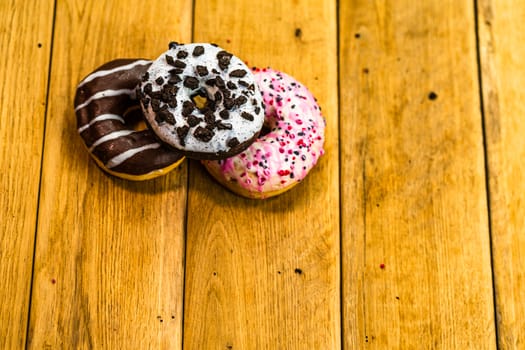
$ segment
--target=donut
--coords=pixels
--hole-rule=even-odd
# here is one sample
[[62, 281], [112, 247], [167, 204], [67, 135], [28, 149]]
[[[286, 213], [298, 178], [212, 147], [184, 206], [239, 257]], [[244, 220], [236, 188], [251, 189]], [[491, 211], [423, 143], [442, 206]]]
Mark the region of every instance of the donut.
[[180, 164], [184, 158], [182, 154], [162, 145], [156, 138], [153, 132], [149, 130], [135, 130], [134, 126], [141, 117], [140, 105], [136, 97], [136, 88], [150, 65], [152, 61], [139, 59], [117, 59], [102, 65], [86, 77], [78, 84], [74, 101], [78, 132], [92, 157], [100, 168], [112, 175], [129, 180], [147, 180], [165, 174]]
[[144, 76], [137, 93], [148, 125], [162, 142], [189, 157], [199, 159], [223, 159], [239, 153], [245, 149], [256, 139], [262, 128], [264, 120], [264, 108], [261, 95], [251, 71], [240, 59], [216, 45], [203, 43], [181, 44], [171, 42], [168, 50], [159, 56], [151, 65]]
[[269, 68], [259, 69], [254, 67], [254, 74], [256, 82], [262, 93], [265, 107], [265, 131], [246, 150], [235, 156], [222, 160], [205, 160], [201, 162], [217, 181], [235, 193], [250, 198], [268, 198], [283, 193], [302, 181], [324, 153], [323, 147], [325, 127], [326, 123], [316, 99], [306, 87], [287, 74]]

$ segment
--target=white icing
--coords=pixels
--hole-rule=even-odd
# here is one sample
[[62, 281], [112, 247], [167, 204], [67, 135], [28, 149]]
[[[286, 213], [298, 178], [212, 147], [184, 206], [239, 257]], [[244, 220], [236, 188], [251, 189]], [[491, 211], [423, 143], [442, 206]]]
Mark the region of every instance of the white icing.
[[108, 141], [113, 140], [122, 136], [126, 136], [135, 132], [134, 130], [118, 130], [120, 131], [115, 131], [105, 135], [98, 139], [93, 143], [89, 149], [90, 153], [91, 152], [99, 145], [103, 143]]
[[83, 127], [78, 128], [78, 132], [81, 133], [87, 129], [92, 125], [100, 121], [109, 120], [117, 120], [124, 124], [126, 124], [125, 123], [124, 119], [120, 116], [115, 114], [102, 114], [92, 119], [89, 123], [82, 126]]
[[97, 71], [89, 75], [81, 82], [79, 84], [77, 88], [79, 88], [89, 82], [99, 77], [101, 77], [109, 75], [120, 71], [129, 70], [137, 66], [149, 64], [152, 61], [146, 60], [138, 60], [131, 63], [113, 68], [113, 69]]
[[100, 91], [91, 96], [84, 102], [80, 104], [75, 108], [75, 112], [85, 107], [95, 100], [107, 97], [110, 97], [122, 95], [126, 95], [131, 96], [132, 99], [136, 98], [135, 97], [135, 89], [123, 89], [115, 90], [110, 89], [106, 90]]
[[146, 145], [132, 149], [130, 149], [110, 159], [105, 165], [108, 169], [115, 167], [121, 164], [136, 154], [149, 149], [156, 149], [162, 146], [158, 143], [152, 143], [147, 145]]
[[[264, 119], [264, 110], [262, 106], [262, 97], [251, 71], [238, 57], [232, 56], [227, 70], [222, 70], [218, 64], [217, 54], [225, 49], [202, 43], [193, 43], [193, 44], [179, 45], [167, 51], [154, 61], [148, 70], [149, 76], [149, 81], [141, 83], [141, 89], [150, 82], [153, 92], [162, 90], [162, 86], [154, 81], [161, 76], [165, 82], [172, 76], [169, 71], [175, 68], [167, 63], [166, 55], [172, 56], [174, 61], [178, 59], [176, 54], [181, 51], [187, 51], [188, 57], [179, 60], [187, 64], [180, 76], [183, 80], [175, 85], [179, 87], [176, 95], [177, 107], [167, 109], [175, 118], [174, 126], [165, 122], [160, 124], [155, 121], [156, 116], [152, 109], [150, 104], [144, 113], [156, 135], [163, 141], [179, 149], [199, 153], [209, 153], [228, 152], [231, 148], [227, 144], [232, 138], [236, 138], [241, 143], [248, 141], [261, 130]], [[226, 130], [213, 129], [214, 135], [209, 142], [204, 142], [195, 137], [193, 133], [198, 126], [205, 127], [204, 116], [197, 108], [191, 113], [203, 120], [199, 125], [191, 128], [182, 145], [176, 133], [176, 129], [187, 125], [186, 119], [182, 115], [183, 103], [202, 89], [206, 91], [208, 98], [214, 100], [214, 95], [218, 88], [206, 85], [205, 81], [216, 77], [220, 76], [225, 82], [231, 81], [238, 87], [230, 92], [237, 97], [242, 95], [247, 98], [247, 102], [240, 106], [236, 106], [230, 109], [228, 119], [222, 119], [218, 113], [224, 109], [223, 105], [224, 99], [218, 104], [215, 113], [216, 120], [232, 126], [232, 130]], [[199, 80], [199, 86], [195, 89], [191, 89], [183, 85], [185, 76], [194, 77]], [[228, 73], [238, 69], [246, 71], [246, 75], [240, 78], [230, 77]], [[205, 53], [196, 57], [191, 54], [196, 46], [204, 46]], [[199, 76], [196, 71], [196, 66], [205, 66], [209, 73], [204, 76]], [[241, 117], [241, 112], [247, 112], [255, 118], [252, 122]], [[253, 91], [239, 84], [239, 80], [243, 80], [249, 84], [253, 84]], [[256, 105], [252, 104], [252, 99], [256, 99]], [[211, 72], [215, 69], [219, 74]], [[247, 91], [246, 95], [241, 93]]]

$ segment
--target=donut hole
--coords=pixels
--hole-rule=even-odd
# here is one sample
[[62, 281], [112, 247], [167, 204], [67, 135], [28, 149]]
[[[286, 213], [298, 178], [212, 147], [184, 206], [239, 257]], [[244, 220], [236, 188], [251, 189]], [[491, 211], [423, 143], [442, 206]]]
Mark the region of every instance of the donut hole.
[[212, 108], [211, 104], [214, 103], [213, 100], [209, 99], [206, 90], [202, 89], [198, 91], [190, 97], [192, 101], [195, 105], [198, 110], [202, 112], [204, 112], [208, 109], [212, 109], [213, 110], [215, 108]]
[[192, 100], [197, 108], [197, 109], [202, 110], [203, 110], [208, 102], [208, 98], [200, 95], [196, 95], [192, 97]]
[[271, 106], [265, 109], [265, 117], [264, 121], [263, 126], [259, 134], [259, 137], [262, 137], [268, 134], [273, 131], [278, 132], [278, 117], [276, 109]]
[[131, 126], [134, 131], [142, 131], [148, 129], [147, 124], [143, 121], [145, 120], [139, 120], [139, 121]]
[[142, 131], [148, 129], [147, 125], [144, 120], [143, 114], [140, 108], [141, 107], [136, 106], [129, 109], [125, 112], [123, 116], [126, 122], [127, 127], [134, 130], [135, 131]]

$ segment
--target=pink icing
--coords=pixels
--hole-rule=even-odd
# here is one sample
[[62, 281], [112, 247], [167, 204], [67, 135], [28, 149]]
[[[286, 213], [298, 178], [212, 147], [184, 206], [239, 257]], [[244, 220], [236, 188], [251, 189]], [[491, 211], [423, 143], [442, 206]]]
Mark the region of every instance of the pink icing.
[[315, 98], [306, 87], [287, 74], [268, 68], [261, 69], [254, 68], [255, 79], [262, 93], [265, 106], [265, 125], [270, 131], [266, 134], [261, 136], [245, 151], [233, 157], [217, 161], [204, 161], [205, 167], [217, 169], [226, 181], [234, 181], [249, 192], [267, 192], [280, 190], [304, 179], [323, 153], [325, 122]]

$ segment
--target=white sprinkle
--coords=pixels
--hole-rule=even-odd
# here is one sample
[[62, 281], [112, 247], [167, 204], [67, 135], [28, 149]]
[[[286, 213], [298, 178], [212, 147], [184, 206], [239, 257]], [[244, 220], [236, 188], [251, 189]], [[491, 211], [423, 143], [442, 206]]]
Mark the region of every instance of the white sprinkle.
[[100, 138], [93, 143], [89, 149], [90, 153], [91, 152], [99, 145], [105, 142], [116, 139], [117, 138], [122, 136], [126, 136], [135, 132], [134, 130], [122, 130], [118, 131], [115, 131], [105, 135]]
[[115, 114], [101, 114], [93, 119], [87, 124], [83, 125], [82, 127], [78, 128], [78, 132], [81, 133], [87, 129], [92, 125], [97, 122], [107, 120], [117, 120], [125, 124], [125, 123], [124, 119], [120, 116]]
[[127, 95], [131, 97], [131, 98], [135, 98], [135, 90], [133, 89], [123, 89], [117, 90], [107, 89], [109, 90], [104, 90], [96, 93], [90, 97], [83, 103], [78, 105], [75, 109], [75, 111], [77, 111], [82, 108], [86, 106], [94, 100], [100, 99], [105, 97], [109, 97], [123, 95]]
[[155, 149], [160, 147], [160, 143], [153, 143], [151, 144], [150, 144], [133, 149], [128, 150], [114, 157], [107, 162], [105, 166], [109, 169], [115, 167], [119, 165], [136, 154], [149, 149]]
[[95, 79], [99, 77], [101, 77], [109, 75], [116, 72], [127, 70], [129, 70], [139, 65], [145, 65], [150, 63], [150, 61], [146, 60], [137, 60], [137, 61], [111, 69], [107, 70], [101, 70], [93, 73], [86, 77], [83, 81], [79, 83], [78, 88]]

